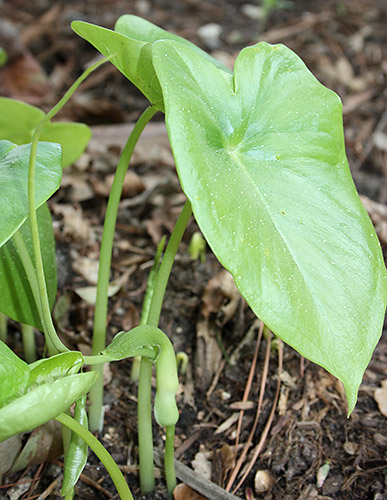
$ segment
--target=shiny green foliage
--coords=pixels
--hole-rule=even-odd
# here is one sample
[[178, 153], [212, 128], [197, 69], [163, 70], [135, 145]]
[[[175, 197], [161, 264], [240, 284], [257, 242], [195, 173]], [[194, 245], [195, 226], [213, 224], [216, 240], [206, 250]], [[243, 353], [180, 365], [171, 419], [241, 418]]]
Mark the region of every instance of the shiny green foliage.
[[[0, 248], [0, 311], [16, 321], [42, 329], [39, 311], [39, 306], [36, 302], [33, 292], [33, 285], [26, 272], [17, 242], [13, 236]], [[50, 304], [52, 308], [56, 297], [57, 287], [55, 244], [51, 216], [47, 205], [43, 204], [37, 211], [37, 215], [41, 245], [44, 253], [43, 263], [47, 289]], [[25, 249], [34, 269], [34, 260], [29, 217], [18, 230], [23, 240]]]
[[4, 342], [0, 341], [0, 408], [4, 406], [14, 399], [25, 394], [27, 387], [30, 373], [28, 365], [17, 356]]
[[[28, 215], [28, 174], [30, 150], [30, 144], [18, 146], [7, 140], [0, 140], [0, 210], [2, 221], [0, 228], [0, 247], [4, 244], [24, 222]], [[36, 208], [40, 207], [59, 187], [62, 174], [61, 159], [61, 147], [57, 144], [43, 142], [38, 145], [36, 158], [35, 193], [35, 204]]]
[[93, 372], [74, 374], [81, 368], [82, 357], [81, 353], [66, 353], [44, 360], [39, 361], [29, 366], [17, 357], [4, 343], [0, 341], [0, 385], [2, 389], [0, 403], [0, 442], [18, 433], [30, 430], [43, 424], [49, 420], [54, 418], [67, 409], [76, 401], [86, 394], [97, 378], [97, 374]]
[[204, 58], [228, 73], [230, 71], [218, 61], [187, 40], [172, 34], [137, 16], [125, 15], [118, 19], [114, 31], [102, 27], [79, 21], [74, 21], [71, 26], [76, 33], [96, 47], [103, 55], [108, 56], [114, 55], [111, 61], [134, 85], [138, 87], [154, 106], [163, 111], [164, 107], [162, 94], [158, 80], [155, 74], [152, 62], [152, 43], [161, 39], [171, 39], [190, 47]]
[[[84, 439], [76, 433], [72, 431], [69, 447], [66, 454], [65, 461], [65, 466], [61, 491], [62, 497], [72, 493], [77, 482], [87, 462], [88, 446]], [[88, 421], [86, 409], [86, 395], [85, 395], [76, 402], [74, 414], [74, 419], [87, 430], [88, 426]]]
[[[38, 108], [23, 102], [3, 97], [0, 97], [0, 140], [6, 139], [18, 145], [30, 143], [36, 127], [45, 116], [44, 112]], [[51, 122], [46, 125], [41, 134], [39, 140], [43, 142], [51, 142], [60, 143], [62, 150], [62, 167], [67, 167], [79, 158], [85, 149], [91, 137], [91, 130], [86, 124], [67, 122]]]
[[173, 41], [159, 41], [152, 46], [153, 63], [163, 92], [168, 132], [183, 190], [192, 204], [193, 212], [203, 234], [219, 260], [232, 274], [239, 289], [253, 310], [276, 334], [306, 357], [319, 364], [343, 381], [351, 412], [355, 404], [359, 385], [381, 332], [387, 296], [385, 267], [376, 234], [356, 192], [346, 160], [343, 135], [341, 103], [337, 95], [320, 84], [295, 54], [285, 46], [262, 43], [242, 50], [235, 63], [233, 76], [219, 70], [191, 49]]

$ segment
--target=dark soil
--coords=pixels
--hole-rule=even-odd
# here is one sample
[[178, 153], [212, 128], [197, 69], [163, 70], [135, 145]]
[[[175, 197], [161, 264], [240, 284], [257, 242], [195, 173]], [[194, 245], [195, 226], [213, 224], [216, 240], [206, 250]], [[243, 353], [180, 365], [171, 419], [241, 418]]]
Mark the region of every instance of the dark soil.
[[[29, 62], [22, 71], [31, 77], [21, 81], [19, 68], [0, 73], [0, 93], [49, 109], [96, 54], [93, 48], [73, 34], [68, 24], [75, 18], [112, 28], [116, 19], [124, 13], [135, 13], [208, 49], [197, 29], [208, 23], [218, 23], [222, 28], [215, 53], [231, 64], [234, 56], [244, 46], [259, 40], [283, 42], [298, 53], [323, 84], [335, 90], [343, 100], [347, 152], [358, 191], [378, 203], [379, 211], [370, 212], [385, 250], [386, 246], [387, 203], [387, 115], [384, 107], [387, 89], [387, 4], [378, 0], [338, 1], [292, 1], [288, 9], [273, 8], [265, 25], [245, 15], [245, 0], [139, 0], [83, 1], [11, 0], [0, 3], [0, 23], [8, 22], [7, 30], [0, 24], [0, 42], [11, 52], [27, 54]], [[257, 462], [236, 495], [242, 498], [301, 500], [313, 499], [380, 500], [387, 498], [387, 445], [386, 422], [374, 398], [374, 392], [386, 377], [387, 338], [384, 334], [366, 372], [355, 410], [348, 419], [342, 386], [324, 370], [307, 361], [285, 345], [279, 406]], [[176, 431], [176, 459], [190, 467], [201, 458], [205, 467], [212, 466], [212, 480], [225, 488], [230, 470], [230, 454], [235, 441], [236, 421], [227, 419], [238, 414], [253, 356], [255, 338], [239, 351], [233, 366], [223, 356], [211, 357], [209, 344], [196, 342], [199, 328], [216, 333], [225, 353], [232, 355], [256, 319], [240, 297], [227, 294], [221, 267], [207, 247], [205, 262], [191, 261], [187, 249], [196, 226], [190, 222], [168, 286], [160, 327], [169, 334], [177, 351], [185, 351], [190, 359], [187, 373], [181, 376], [178, 404], [181, 415]], [[75, 289], [93, 283], [90, 273], [97, 256], [106, 201], [105, 177], [113, 173], [126, 132], [119, 124], [135, 121], [148, 103], [112, 66], [105, 66], [85, 83], [60, 116], [98, 126], [92, 130], [105, 140], [92, 140], [86, 154], [65, 172], [63, 187], [51, 202], [57, 240], [60, 296], [69, 308], [56, 321], [67, 346], [89, 352], [93, 310], [77, 294]], [[130, 329], [138, 323], [146, 282], [157, 243], [163, 234], [169, 235], [184, 201], [165, 141], [165, 131], [156, 124], [146, 140], [154, 140], [155, 152], [146, 142], [132, 165], [138, 187], [124, 195], [118, 221], [112, 279], [128, 273], [124, 288], [110, 300], [109, 341], [117, 331]], [[140, 498], [137, 472], [136, 385], [130, 381], [131, 362], [112, 363], [106, 375], [105, 426], [99, 438], [125, 472], [135, 498]], [[62, 474], [61, 457], [4, 477], [0, 492], [0, 498], [59, 498]], [[83, 500], [117, 498], [114, 485], [92, 452], [75, 496]], [[248, 464], [269, 418], [277, 383], [278, 351], [272, 350], [259, 423], [244, 464]], [[263, 340], [239, 440], [242, 445], [246, 442], [254, 419], [267, 345]], [[201, 297], [212, 278], [219, 279], [215, 299], [217, 310], [209, 313]], [[254, 492], [254, 477], [258, 470], [267, 471], [274, 480], [271, 489], [261, 494]], [[167, 499], [163, 480], [158, 478], [156, 491], [145, 498]], [[154, 425], [155, 449], [163, 451], [163, 430]], [[19, 495], [14, 488], [28, 477], [33, 479], [29, 488]], [[319, 470], [329, 461], [328, 477], [317, 486]], [[15, 330], [14, 348], [20, 347], [17, 325], [11, 325]], [[235, 301], [232, 314], [225, 313], [225, 305]], [[43, 350], [42, 338], [37, 334], [38, 346]], [[40, 74], [40, 85], [36, 85], [36, 74]], [[199, 359], [207, 361], [199, 367]]]

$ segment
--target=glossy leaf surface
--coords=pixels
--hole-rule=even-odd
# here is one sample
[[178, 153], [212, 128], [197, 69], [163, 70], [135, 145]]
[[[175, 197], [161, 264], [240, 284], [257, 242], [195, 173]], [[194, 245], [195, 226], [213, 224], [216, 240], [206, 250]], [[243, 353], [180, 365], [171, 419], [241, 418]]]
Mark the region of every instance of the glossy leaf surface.
[[190, 47], [202, 56], [225, 71], [230, 71], [218, 61], [187, 40], [172, 34], [137, 16], [125, 15], [118, 20], [114, 31], [95, 25], [75, 20], [71, 25], [75, 32], [90, 43], [105, 56], [116, 55], [110, 60], [147, 98], [153, 104], [160, 110], [164, 110], [162, 94], [152, 63], [152, 43], [161, 39], [171, 39]]
[[59, 378], [76, 374], [80, 369], [83, 364], [83, 357], [81, 353], [76, 351], [69, 351], [52, 356], [49, 358], [39, 360], [29, 365], [30, 375], [28, 383], [29, 389], [33, 386], [45, 383], [50, 383]]
[[239, 289], [253, 310], [277, 335], [307, 358], [319, 364], [344, 382], [351, 412], [356, 401], [358, 387], [382, 329], [386, 300], [386, 273], [377, 236], [356, 192], [346, 160], [343, 135], [341, 103], [337, 95], [320, 84], [295, 54], [284, 46], [261, 43], [242, 51], [235, 62], [234, 77], [216, 68], [187, 47], [168, 41], [159, 41], [153, 45], [153, 62], [163, 90], [167, 128], [183, 190], [191, 202], [194, 214], [202, 232], [219, 260], [232, 274]]
[[43, 384], [32, 390], [23, 396], [13, 400], [12, 402], [0, 409], [0, 442], [18, 433], [28, 431], [54, 418], [67, 409], [76, 401], [81, 397], [88, 392], [98, 377], [97, 372], [89, 372], [62, 378], [50, 384]]
[[[46, 114], [38, 108], [20, 101], [4, 97], [0, 97], [0, 140], [5, 139], [13, 142], [18, 145], [26, 144], [31, 142], [36, 127]], [[67, 167], [79, 158], [84, 151], [91, 137], [91, 129], [86, 125], [81, 123], [61, 122], [53, 122], [47, 124], [40, 137], [40, 141], [45, 142], [52, 142], [60, 144], [62, 149], [62, 166]]]
[[29, 366], [15, 354], [4, 342], [0, 341], [0, 408], [4, 406], [14, 399], [25, 394], [27, 388], [29, 376]]
[[[37, 306], [34, 299], [30, 282], [28, 278], [13, 236], [7, 243], [0, 248], [0, 311], [16, 321], [33, 326], [41, 330], [42, 326]], [[51, 215], [46, 203], [37, 210], [37, 215], [43, 263], [50, 306], [52, 307], [56, 298], [57, 286], [55, 243]], [[34, 267], [34, 257], [30, 226], [28, 218], [19, 229], [29, 256]]]
[[[0, 141], [0, 153], [6, 152], [0, 156], [0, 210], [2, 221], [0, 228], [0, 247], [6, 242], [23, 223], [28, 215], [28, 174], [30, 150], [30, 145], [17, 146], [7, 141]], [[57, 144], [43, 142], [38, 144], [36, 160], [35, 185], [35, 204], [36, 208], [40, 207], [59, 187], [62, 174], [61, 159], [61, 147]]]

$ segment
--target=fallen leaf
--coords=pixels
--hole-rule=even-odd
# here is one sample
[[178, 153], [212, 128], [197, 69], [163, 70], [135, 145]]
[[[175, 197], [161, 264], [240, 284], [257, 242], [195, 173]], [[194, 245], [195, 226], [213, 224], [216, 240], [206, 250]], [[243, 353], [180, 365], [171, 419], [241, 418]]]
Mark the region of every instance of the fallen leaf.
[[199, 475], [200, 475], [209, 480], [211, 480], [212, 472], [212, 466], [211, 462], [207, 459], [205, 453], [201, 452], [198, 452], [195, 456], [194, 460], [192, 462], [192, 466], [195, 472]]
[[174, 500], [207, 500], [207, 498], [201, 495], [195, 491], [193, 490], [187, 485], [183, 483], [179, 483], [175, 488], [173, 492], [173, 494]]
[[384, 379], [381, 383], [382, 387], [375, 390], [374, 394], [374, 398], [378, 405], [380, 413], [386, 417], [387, 417], [387, 379]]

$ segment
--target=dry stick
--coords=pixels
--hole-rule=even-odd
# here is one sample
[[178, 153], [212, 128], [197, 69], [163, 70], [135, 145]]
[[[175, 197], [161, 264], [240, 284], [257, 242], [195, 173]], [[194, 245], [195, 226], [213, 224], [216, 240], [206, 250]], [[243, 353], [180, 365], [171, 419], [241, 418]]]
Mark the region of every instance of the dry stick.
[[273, 421], [279, 397], [281, 382], [281, 376], [283, 361], [283, 343], [279, 340], [278, 349], [278, 377], [276, 391], [274, 400], [273, 404], [268, 420], [262, 433], [261, 438], [254, 452], [253, 457], [250, 462], [240, 481], [237, 486], [233, 491], [234, 494], [240, 487], [243, 483], [253, 467], [264, 445]]
[[[212, 500], [237, 500], [239, 498], [221, 488], [221, 487], [205, 478], [202, 474], [197, 473], [185, 465], [175, 459], [174, 461], [176, 473], [176, 476], [184, 483], [200, 494]], [[154, 455], [155, 461], [158, 466], [162, 466], [162, 456], [155, 450]]]
[[[244, 393], [242, 400], [243, 402], [247, 402], [251, 388], [252, 382], [256, 367], [257, 360], [261, 342], [264, 327], [264, 323], [260, 320], [260, 325], [258, 330], [258, 334], [253, 359], [251, 365], [249, 374]], [[237, 427], [235, 443], [235, 457], [237, 456], [237, 452], [242, 423], [244, 413], [244, 409], [240, 410]], [[229, 490], [231, 488], [232, 484], [231, 482]]]
[[241, 454], [235, 467], [233, 470], [225, 490], [229, 491], [230, 490], [243, 464], [253, 439], [254, 435], [258, 422], [262, 407], [265, 388], [266, 383], [267, 379], [270, 356], [271, 344], [271, 333], [269, 330], [269, 334], [267, 338], [267, 345], [265, 357], [264, 366], [262, 372], [262, 376], [259, 396], [256, 414], [254, 422], [247, 441], [245, 444]]

